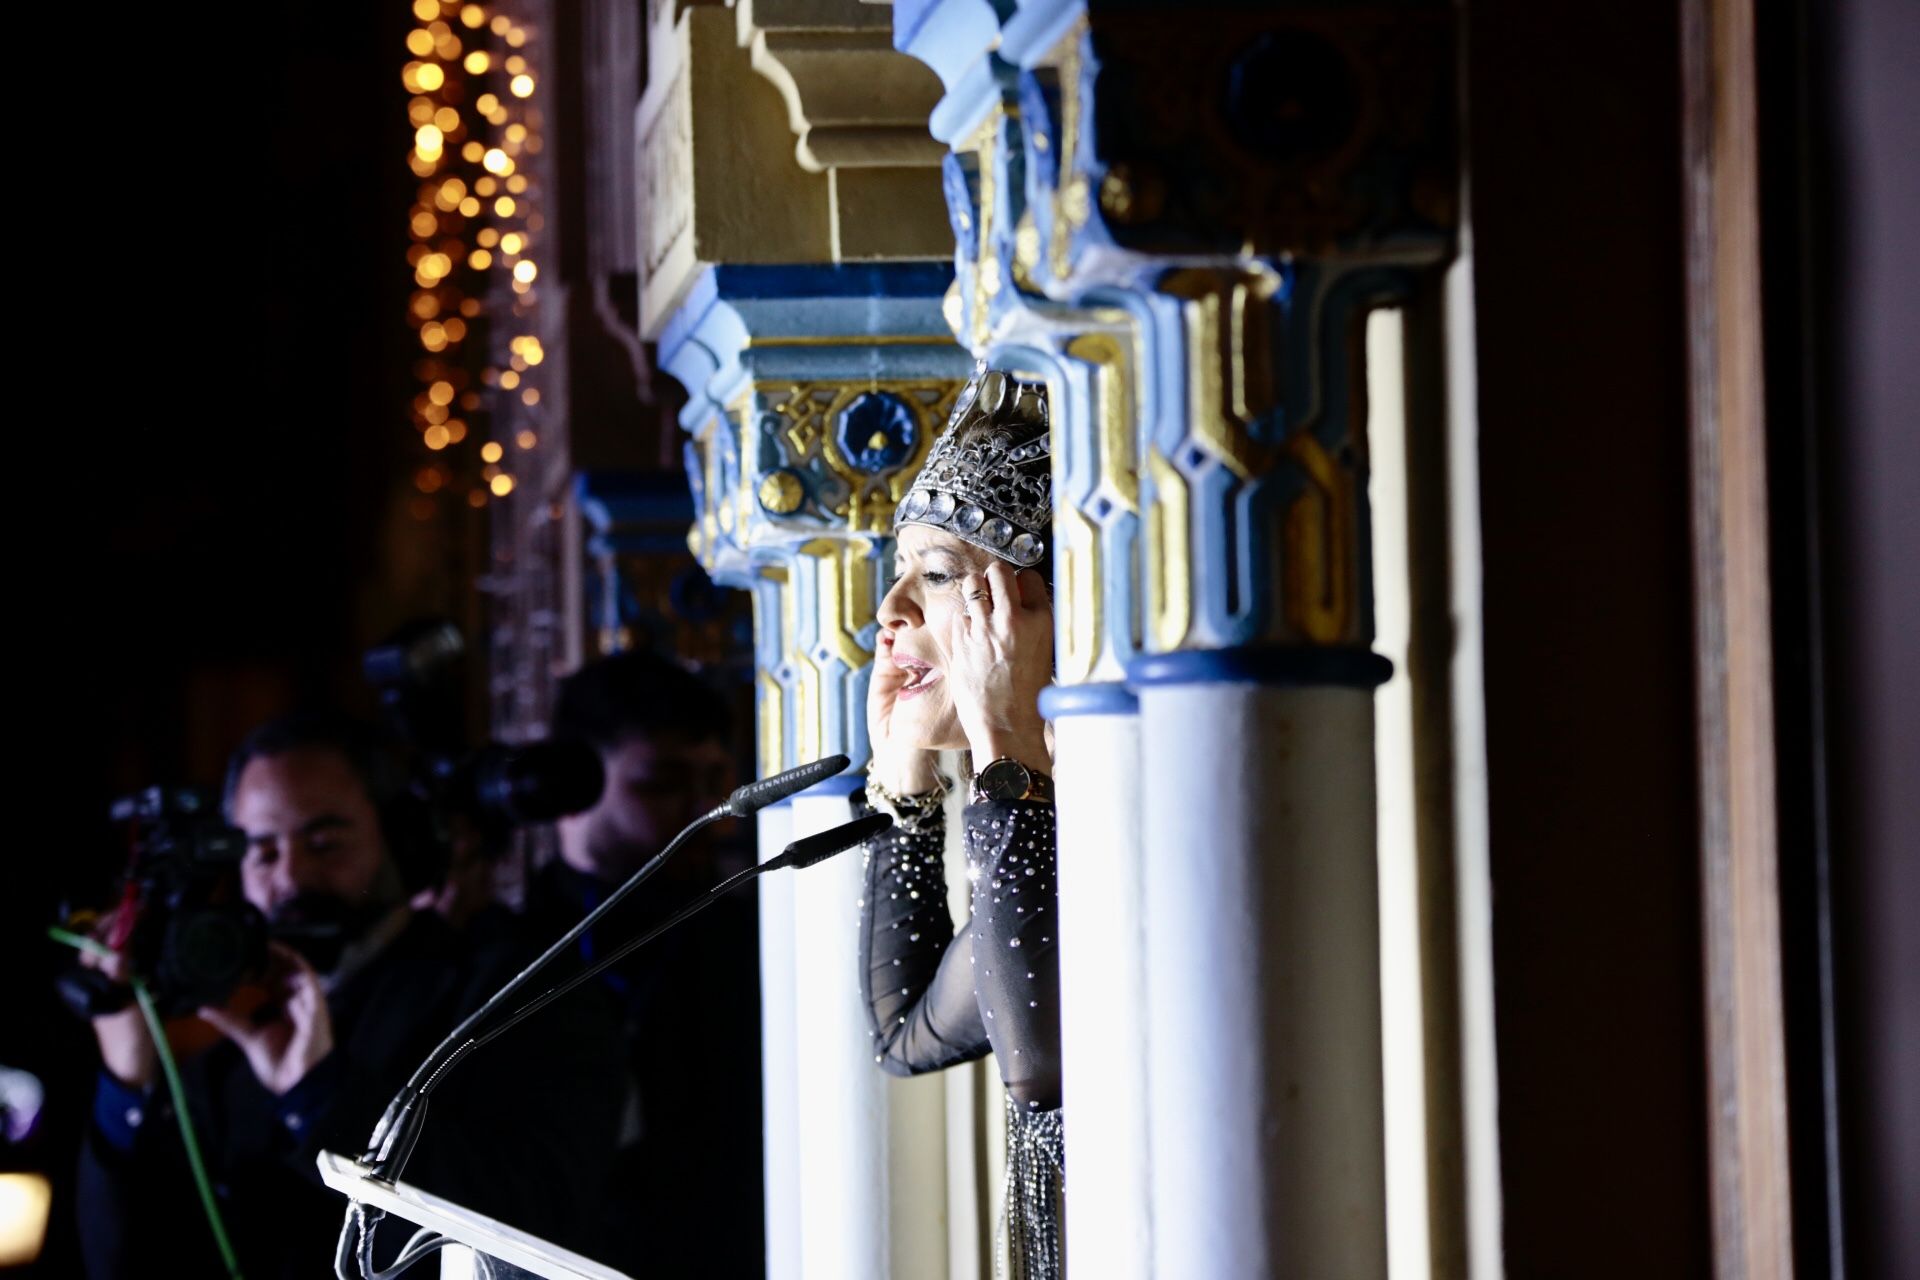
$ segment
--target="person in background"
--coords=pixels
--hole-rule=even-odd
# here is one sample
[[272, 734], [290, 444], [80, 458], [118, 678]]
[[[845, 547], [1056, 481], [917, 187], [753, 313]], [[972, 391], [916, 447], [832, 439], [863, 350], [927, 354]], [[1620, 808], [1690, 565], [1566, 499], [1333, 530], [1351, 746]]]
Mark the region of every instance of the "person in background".
[[[299, 949], [274, 941], [266, 980], [199, 1014], [222, 1039], [182, 1065], [189, 1109], [242, 1273], [253, 1279], [328, 1274], [345, 1201], [318, 1180], [317, 1152], [360, 1153], [389, 1098], [440, 1039], [531, 956], [497, 937], [481, 947], [460, 936], [436, 913], [411, 908], [401, 870], [406, 839], [429, 825], [404, 819], [405, 787], [370, 730], [341, 717], [309, 716], [276, 721], [256, 731], [231, 759], [225, 795], [228, 818], [247, 838], [240, 874], [243, 896], [275, 925], [299, 924], [304, 937], [331, 937], [336, 945]], [[545, 1238], [576, 1248], [590, 1243], [583, 1222], [613, 1154], [608, 1134], [618, 1117], [617, 1030], [602, 1001], [566, 1001], [474, 1055], [438, 1092], [405, 1181]], [[77, 1200], [83, 1254], [91, 1277], [222, 1274], [157, 1065], [156, 1048], [136, 1008], [94, 1019], [102, 1067], [80, 1159]], [[382, 1254], [390, 1256], [410, 1232], [397, 1222], [382, 1230]], [[94, 962], [119, 977], [125, 966], [117, 960]]]
[[[758, 1276], [763, 1269], [757, 914], [754, 896], [739, 892], [610, 969], [603, 981], [624, 1015], [629, 1089], [615, 1171], [605, 1193], [604, 1247], [593, 1255], [636, 1275]], [[559, 858], [534, 876], [528, 912], [543, 936], [557, 937], [664, 847], [686, 825], [723, 802], [737, 782], [727, 704], [698, 677], [667, 659], [632, 650], [590, 663], [562, 682], [550, 735], [591, 742], [600, 752], [608, 780], [598, 805], [558, 822]], [[630, 900], [581, 940], [582, 959], [595, 958], [746, 864], [751, 852], [735, 838], [699, 838], [684, 847]]]

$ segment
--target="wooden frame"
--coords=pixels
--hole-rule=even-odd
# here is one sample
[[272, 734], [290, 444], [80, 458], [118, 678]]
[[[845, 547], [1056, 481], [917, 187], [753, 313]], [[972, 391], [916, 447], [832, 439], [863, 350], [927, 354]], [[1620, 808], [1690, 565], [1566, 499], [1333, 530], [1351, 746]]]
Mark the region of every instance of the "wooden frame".
[[1694, 579], [1701, 866], [1715, 1271], [1720, 1280], [1790, 1276], [1794, 1273], [1781, 931], [1766, 423], [1762, 315], [1757, 64], [1753, 0], [1687, 0], [1682, 9], [1687, 293], [1689, 342], [1692, 548]]

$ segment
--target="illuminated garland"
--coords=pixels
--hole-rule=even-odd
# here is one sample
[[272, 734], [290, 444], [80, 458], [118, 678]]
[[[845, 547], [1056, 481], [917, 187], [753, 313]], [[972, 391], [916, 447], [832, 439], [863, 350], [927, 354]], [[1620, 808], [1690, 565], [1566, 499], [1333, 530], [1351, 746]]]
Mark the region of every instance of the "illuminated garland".
[[[410, 415], [428, 457], [415, 474], [415, 515], [430, 519], [441, 495], [462, 492], [473, 508], [514, 492], [503, 441], [489, 438], [489, 423], [503, 429], [538, 406], [542, 394], [532, 374], [546, 354], [534, 333], [515, 333], [505, 341], [506, 367], [496, 367], [486, 355], [503, 331], [530, 324], [539, 270], [530, 252], [543, 224], [526, 158], [541, 151], [540, 116], [532, 102], [537, 86], [524, 52], [531, 32], [505, 14], [459, 0], [412, 0], [411, 11], [420, 24], [405, 37], [411, 60], [401, 69], [415, 141], [407, 160], [419, 183], [408, 217], [412, 242], [406, 257], [414, 282], [407, 315], [421, 349]], [[539, 436], [529, 424], [515, 433], [514, 445], [530, 451]], [[477, 445], [478, 467], [464, 446]]]

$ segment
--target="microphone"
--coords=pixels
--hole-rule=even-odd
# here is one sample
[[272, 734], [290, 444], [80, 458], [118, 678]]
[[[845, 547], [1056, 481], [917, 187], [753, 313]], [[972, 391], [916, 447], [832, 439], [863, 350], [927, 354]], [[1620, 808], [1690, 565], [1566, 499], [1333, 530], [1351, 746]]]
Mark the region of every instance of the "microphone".
[[754, 868], [757, 873], [789, 868], [797, 870], [804, 869], [885, 832], [894, 825], [891, 817], [884, 814], [871, 814], [826, 831], [792, 841], [779, 855]]
[[732, 793], [723, 807], [731, 816], [744, 818], [844, 771], [851, 762], [846, 755], [836, 754], [739, 787]]
[[773, 870], [807, 868], [889, 831], [895, 823], [889, 815], [872, 814], [793, 842], [773, 858], [737, 873], [686, 905], [643, 934], [627, 942], [565, 982], [542, 993], [489, 1030], [460, 1044], [437, 1073], [436, 1077], [472, 1051], [493, 1040], [513, 1026], [608, 969], [634, 951], [711, 906], [733, 890]]
[[[696, 819], [636, 872], [465, 1019], [427, 1056], [387, 1107], [361, 1159], [371, 1175], [397, 1181], [409, 1157], [425, 1113], [425, 1100], [437, 1080], [456, 1060], [498, 1032], [479, 1038], [472, 1034], [510, 998], [653, 875], [693, 834], [712, 822], [728, 817], [744, 817], [843, 771], [851, 761], [844, 755], [834, 755], [737, 788], [726, 802]], [[766, 869], [795, 849], [792, 844], [781, 855], [718, 887], [713, 893], [723, 893]], [[590, 976], [628, 952], [622, 951], [581, 977]], [[534, 1010], [530, 1006], [514, 1014], [508, 1025]], [[780, 865], [802, 865], [790, 860]]]
[[[889, 815], [873, 814], [789, 843], [779, 855], [730, 877], [637, 938], [630, 940], [564, 983], [543, 992], [483, 1034], [470, 1034], [479, 1021], [601, 913], [596, 911], [496, 993], [434, 1050], [390, 1103], [377, 1124], [361, 1162], [372, 1176], [397, 1181], [421, 1134], [431, 1091], [449, 1070], [469, 1054], [699, 912], [705, 910], [734, 889], [770, 871], [807, 868], [885, 833], [895, 824]], [[357, 1229], [362, 1276], [371, 1276], [372, 1236], [385, 1212], [365, 1209], [351, 1202], [336, 1248], [336, 1276], [346, 1280], [348, 1261], [354, 1257], [353, 1238]], [[804, 775], [796, 791], [838, 770], [825, 770], [806, 781], [803, 770], [819, 770], [828, 760], [765, 781], [783, 784], [795, 774]], [[725, 810], [724, 805], [677, 837], [675, 842]], [[671, 845], [653, 860], [661, 861], [675, 847]], [[643, 867], [636, 880], [649, 870]]]

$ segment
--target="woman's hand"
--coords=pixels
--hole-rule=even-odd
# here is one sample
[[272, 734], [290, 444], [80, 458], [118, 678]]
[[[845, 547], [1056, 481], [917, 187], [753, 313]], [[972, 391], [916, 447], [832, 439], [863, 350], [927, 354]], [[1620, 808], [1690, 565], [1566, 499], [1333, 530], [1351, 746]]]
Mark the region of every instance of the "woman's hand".
[[895, 636], [883, 626], [877, 641], [868, 694], [868, 722], [871, 757], [868, 776], [885, 789], [899, 795], [921, 795], [938, 786], [937, 754], [931, 751], [895, 741], [893, 733], [893, 718], [899, 690], [911, 676], [893, 662], [892, 648]]
[[1044, 722], [1038, 710], [1038, 695], [1051, 679], [1053, 652], [1053, 612], [1039, 575], [1018, 571], [996, 558], [983, 574], [970, 574], [963, 586], [966, 609], [955, 615], [948, 645], [952, 701], [970, 745], [976, 770], [997, 758], [1010, 757], [1040, 772], [1052, 772]]

